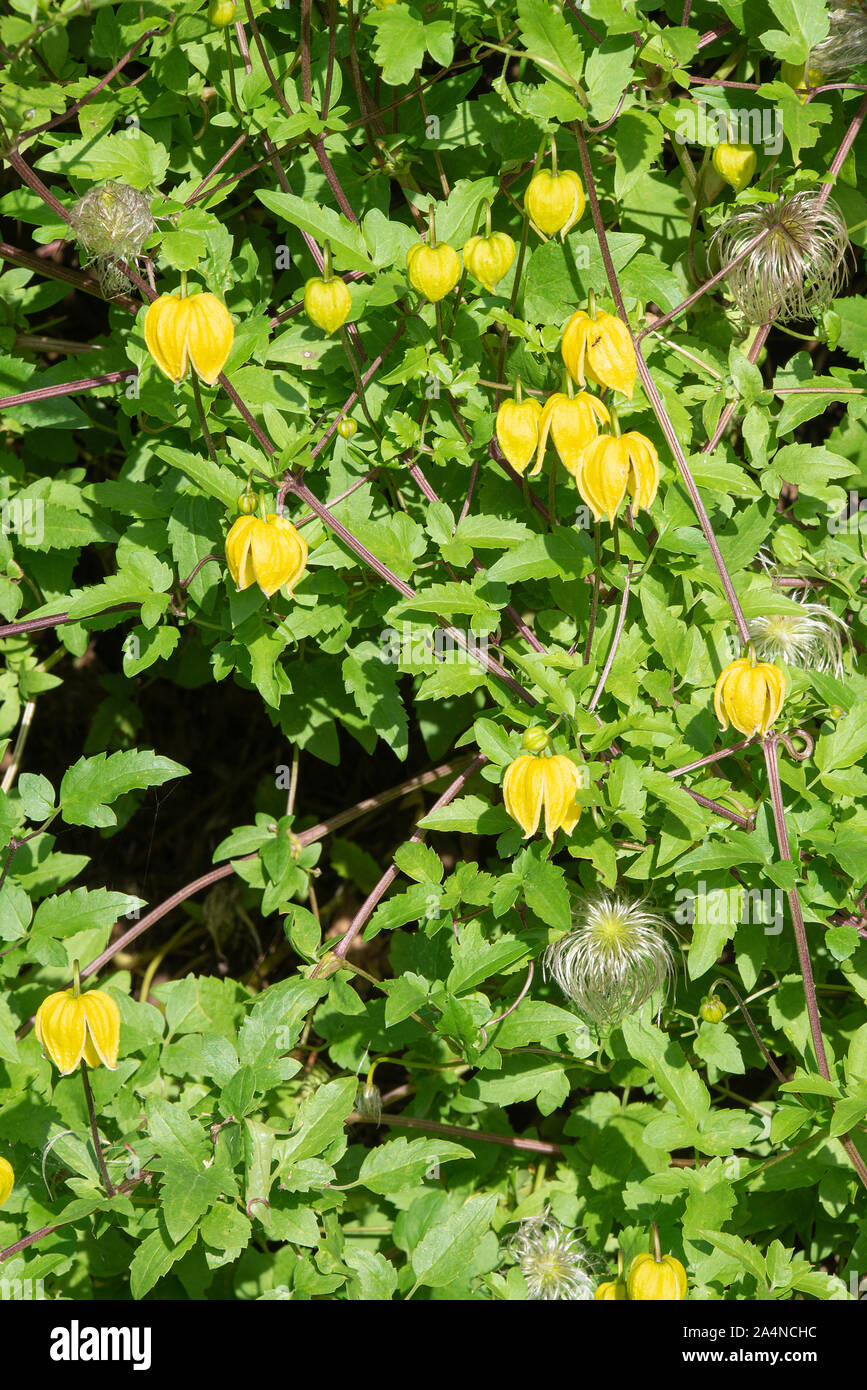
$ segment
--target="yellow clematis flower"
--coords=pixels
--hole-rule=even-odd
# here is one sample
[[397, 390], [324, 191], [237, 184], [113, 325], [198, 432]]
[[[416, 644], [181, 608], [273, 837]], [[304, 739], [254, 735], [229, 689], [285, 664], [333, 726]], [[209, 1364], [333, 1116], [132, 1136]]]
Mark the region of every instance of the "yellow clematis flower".
[[568, 471], [577, 477], [584, 449], [597, 437], [600, 423], [609, 426], [611, 417], [607, 408], [599, 399], [583, 391], [573, 398], [560, 392], [550, 396], [544, 405], [540, 422], [537, 460], [530, 476], [536, 475], [541, 469], [549, 432], [561, 461]]
[[594, 1301], [625, 1301], [627, 1297], [627, 1289], [625, 1281], [619, 1279], [601, 1283], [594, 1294]]
[[582, 216], [586, 205], [583, 184], [578, 174], [572, 170], [562, 170], [556, 176], [547, 170], [542, 170], [531, 179], [524, 196], [524, 207], [533, 225], [545, 235], [551, 236], [559, 232], [562, 239]]
[[[525, 838], [536, 833], [543, 808], [545, 813], [545, 833], [552, 842], [558, 828], [570, 835], [578, 822], [582, 807], [576, 803], [575, 795], [581, 784], [581, 774], [575, 764], [566, 755], [546, 754], [539, 756], [533, 751], [519, 755], [507, 768], [503, 782], [503, 794], [505, 809], [524, 831]], [[533, 737], [545, 733], [541, 730], [531, 729], [524, 735], [524, 747], [536, 748], [540, 745]]]
[[457, 252], [447, 243], [428, 244], [419, 242], [409, 248], [406, 259], [407, 274], [411, 284], [423, 297], [434, 303], [441, 301], [456, 285], [461, 275], [461, 263]]
[[619, 391], [631, 399], [637, 370], [635, 350], [628, 327], [620, 318], [599, 310], [594, 319], [585, 311], [579, 310], [570, 318], [565, 327], [561, 344], [561, 351], [564, 362], [572, 378], [583, 388], [587, 380]]
[[120, 1013], [117, 1003], [110, 995], [97, 989], [77, 995], [73, 988], [48, 996], [39, 1007], [35, 1019], [35, 1032], [43, 1051], [55, 1064], [63, 1076], [76, 1069], [83, 1059], [88, 1066], [96, 1067], [103, 1063], [110, 1070], [116, 1070], [120, 1036]]
[[648, 510], [654, 501], [660, 481], [659, 459], [654, 444], [638, 432], [628, 432], [618, 437], [603, 435], [592, 441], [584, 450], [576, 477], [579, 493], [599, 521], [606, 515], [611, 524], [627, 492], [631, 496], [634, 512]]
[[520, 401], [510, 398], [502, 402], [498, 410], [496, 420], [496, 437], [503, 455], [517, 472], [523, 474], [536, 450], [539, 438], [539, 424], [542, 411], [541, 405], [535, 398], [526, 398]]
[[727, 664], [716, 683], [714, 693], [714, 709], [722, 728], [726, 729], [730, 724], [748, 738], [759, 733], [764, 737], [781, 712], [786, 692], [786, 678], [783, 669], [771, 663], [753, 662], [746, 655]]
[[731, 144], [723, 142], [715, 147], [712, 159], [713, 166], [721, 176], [737, 192], [742, 191], [751, 181], [756, 170], [757, 160], [755, 149], [751, 145], [739, 144]]
[[12, 1191], [15, 1179], [13, 1168], [6, 1158], [0, 1157], [0, 1207], [2, 1207], [8, 1199]]
[[679, 1301], [685, 1299], [687, 1291], [687, 1276], [683, 1264], [671, 1254], [656, 1258], [650, 1251], [636, 1255], [631, 1264], [627, 1278], [627, 1298], [632, 1301]]
[[472, 236], [463, 247], [462, 254], [465, 267], [489, 292], [493, 292], [497, 284], [507, 273], [514, 261], [516, 252], [515, 243], [510, 235], [500, 232], [494, 232], [484, 236], [480, 235]]
[[147, 347], [158, 367], [176, 383], [185, 376], [189, 360], [201, 379], [211, 386], [215, 384], [227, 361], [234, 341], [234, 327], [226, 306], [211, 293], [199, 293], [188, 296], [162, 295], [152, 302], [145, 316], [144, 331]]
[[234, 522], [227, 536], [225, 549], [228, 568], [239, 592], [256, 583], [269, 599], [282, 586], [287, 586], [290, 594], [304, 573], [308, 557], [308, 548], [301, 534], [287, 518], [268, 513], [265, 519], [252, 515], [242, 515]]
[[304, 300], [305, 312], [312, 323], [330, 336], [346, 322], [352, 307], [352, 300], [349, 288], [341, 278], [337, 277], [326, 279], [319, 277], [312, 277], [305, 283]]

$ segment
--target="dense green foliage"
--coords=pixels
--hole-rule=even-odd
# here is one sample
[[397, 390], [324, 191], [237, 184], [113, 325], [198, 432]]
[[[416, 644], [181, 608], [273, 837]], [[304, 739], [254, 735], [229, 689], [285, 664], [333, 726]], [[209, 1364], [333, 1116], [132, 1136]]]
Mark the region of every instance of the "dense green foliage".
[[[0, 1279], [40, 1281], [58, 1298], [524, 1299], [533, 1294], [508, 1239], [543, 1210], [582, 1234], [594, 1280], [648, 1248], [650, 1223], [687, 1271], [690, 1299], [845, 1299], [867, 1268], [862, 1179], [867, 1107], [867, 822], [864, 544], [857, 489], [867, 487], [867, 306], [860, 250], [867, 242], [867, 201], [856, 186], [861, 65], [805, 101], [791, 77], [829, 30], [823, 0], [694, 0], [649, 0], [246, 3], [224, 29], [200, 3], [11, 0], [0, 17], [3, 256], [0, 295], [2, 430], [1, 638], [0, 1149], [16, 1179], [0, 1215]], [[564, 389], [561, 330], [591, 296], [609, 314], [625, 311], [656, 386], [619, 399], [620, 422], [657, 448], [662, 482], [649, 512], [598, 527], [550, 443], [541, 473], [519, 478], [494, 443], [497, 404], [517, 386], [538, 399]], [[652, 326], [720, 268], [709, 239], [737, 205], [819, 189], [840, 150], [831, 190], [851, 240], [848, 285], [812, 319], [750, 326], [722, 279], [669, 322]], [[603, 889], [668, 920], [675, 978], [601, 1035], [546, 976], [541, 957]], [[719, 729], [714, 683], [743, 645], [706, 530], [712, 530], [747, 623], [802, 622], [805, 603], [822, 603], [820, 643], [774, 649], [788, 681], [777, 744]], [[27, 1025], [45, 996], [70, 984], [75, 959], [117, 1000], [122, 1018], [119, 1067], [89, 1073], [113, 1196], [105, 1195], [79, 1070], [62, 1079]], [[236, 325], [223, 385], [167, 378], [144, 344], [146, 300], [180, 290], [217, 295]], [[501, 782], [528, 726], [552, 727], [555, 751], [582, 765], [581, 816], [572, 834], [524, 836], [504, 807]], [[295, 594], [235, 588], [224, 562], [225, 540], [248, 486], [273, 513], [280, 487], [310, 554]], [[409, 286], [405, 263], [434, 206], [436, 237], [458, 251], [486, 222], [516, 241], [516, 260], [490, 293], [469, 274], [435, 306]], [[582, 176], [588, 208], [562, 240], [528, 226], [522, 197], [555, 138], [558, 163]], [[718, 114], [758, 113], [755, 180], [737, 192], [713, 171]], [[327, 337], [301, 310], [324, 245], [353, 297], [348, 328]], [[79, 198], [112, 181], [138, 191], [122, 241]], [[214, 720], [210, 764], [188, 773], [182, 730]], [[150, 850], [156, 814], [172, 796], [185, 799], [167, 849]], [[671, 444], [674, 434], [708, 515], [704, 532]], [[768, 770], [778, 764], [790, 859], [773, 808]], [[816, 986], [806, 980], [793, 926], [800, 904]], [[817, 1000], [827, 1067], [810, 1025]], [[735, 743], [733, 756], [681, 771]], [[146, 914], [177, 892], [171, 917]], [[359, 787], [356, 768], [385, 770]]]

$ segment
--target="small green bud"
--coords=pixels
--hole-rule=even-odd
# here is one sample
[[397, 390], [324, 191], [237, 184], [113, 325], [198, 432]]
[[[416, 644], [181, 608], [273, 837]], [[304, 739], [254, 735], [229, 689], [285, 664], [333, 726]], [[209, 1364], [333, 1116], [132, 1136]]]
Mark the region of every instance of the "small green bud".
[[260, 501], [260, 494], [250, 490], [239, 496], [237, 500], [237, 504], [239, 512], [245, 515], [251, 515], [255, 513]]
[[538, 753], [547, 750], [550, 744], [549, 736], [546, 730], [539, 726], [533, 726], [525, 731], [522, 738], [522, 746], [525, 750]]
[[337, 426], [337, 433], [345, 440], [349, 440], [356, 434], [358, 426], [356, 421], [350, 417], [344, 417], [339, 422]]
[[714, 995], [708, 995], [702, 999], [699, 1010], [700, 1017], [704, 1022], [715, 1024], [722, 1022], [727, 1012], [726, 1006], [723, 1000]]
[[211, 0], [208, 10], [208, 19], [211, 24], [219, 28], [226, 28], [236, 20], [236, 5], [233, 0]]

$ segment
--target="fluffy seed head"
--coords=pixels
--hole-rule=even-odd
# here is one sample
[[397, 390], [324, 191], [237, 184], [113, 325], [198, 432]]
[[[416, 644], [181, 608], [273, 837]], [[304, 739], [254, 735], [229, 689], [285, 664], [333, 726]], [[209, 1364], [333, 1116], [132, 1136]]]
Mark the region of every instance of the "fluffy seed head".
[[594, 1296], [594, 1273], [588, 1252], [574, 1231], [568, 1231], [546, 1209], [536, 1217], [522, 1222], [508, 1248], [519, 1264], [527, 1285], [530, 1301], [592, 1301]]
[[839, 292], [848, 276], [846, 261], [849, 244], [845, 220], [838, 206], [829, 198], [823, 203], [818, 192], [806, 191], [778, 199], [776, 203], [757, 203], [739, 209], [715, 232], [712, 242], [723, 267], [748, 252], [727, 276], [727, 284], [738, 310], [751, 324], [762, 325], [774, 316], [781, 321], [797, 321], [811, 318], [825, 310]]
[[819, 672], [829, 671], [838, 679], [844, 675], [844, 658], [846, 651], [852, 649], [849, 625], [826, 605], [799, 601], [800, 612], [760, 616], [750, 620], [749, 627], [757, 655], [761, 661], [815, 670]]
[[641, 902], [632, 902], [622, 896], [603, 893], [584, 903], [573, 923], [572, 930], [548, 947], [544, 959], [544, 969], [584, 1018], [600, 1027], [614, 1027], [633, 1014], [658, 990], [667, 992], [674, 970], [674, 955], [665, 934], [671, 927], [663, 917], [647, 910]]
[[89, 189], [74, 205], [70, 213], [70, 225], [89, 263], [94, 264], [105, 294], [117, 294], [127, 286], [127, 279], [119, 267], [119, 262], [134, 263], [142, 251], [143, 247], [155, 224], [150, 211], [150, 200], [147, 194], [121, 183], [109, 182]]
[[867, 8], [858, 0], [830, 11], [829, 34], [810, 52], [809, 61], [811, 80], [815, 86], [813, 73], [825, 82], [839, 76], [850, 75], [853, 68], [867, 61]]

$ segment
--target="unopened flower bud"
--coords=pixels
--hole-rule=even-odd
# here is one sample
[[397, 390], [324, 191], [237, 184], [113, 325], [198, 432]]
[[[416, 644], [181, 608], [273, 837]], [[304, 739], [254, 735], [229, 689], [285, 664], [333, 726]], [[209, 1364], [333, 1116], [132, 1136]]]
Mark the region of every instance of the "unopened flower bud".
[[225, 28], [236, 20], [236, 5], [233, 0], [211, 0], [208, 10], [208, 18], [210, 23], [218, 28]]
[[328, 279], [313, 277], [306, 282], [304, 294], [304, 306], [307, 316], [313, 324], [330, 336], [346, 322], [352, 307], [351, 293], [345, 282], [338, 277]]
[[464, 246], [462, 252], [464, 264], [471, 275], [483, 285], [489, 292], [493, 292], [496, 286], [512, 266], [516, 253], [515, 241], [508, 234], [500, 232], [494, 232], [486, 236], [472, 236]]
[[523, 474], [537, 449], [539, 436], [539, 423], [542, 407], [535, 398], [516, 399], [508, 398], [500, 404], [496, 419], [496, 435], [499, 446], [505, 458], [517, 472]]
[[757, 163], [756, 152], [752, 146], [743, 144], [731, 144], [724, 142], [715, 147], [712, 160], [714, 167], [736, 192], [742, 191], [751, 181], [755, 172]]
[[556, 176], [547, 170], [542, 170], [531, 179], [524, 196], [524, 206], [534, 226], [547, 236], [560, 233], [563, 238], [580, 219], [585, 209], [585, 198], [584, 189], [579, 175], [571, 170], [561, 170]]
[[428, 244], [420, 242], [410, 247], [406, 257], [407, 275], [414, 289], [425, 298], [434, 303], [441, 301], [456, 285], [461, 275], [461, 263], [457, 252], [447, 243]]
[[724, 1020], [727, 1010], [724, 1001], [715, 995], [711, 994], [702, 999], [699, 1009], [699, 1015], [702, 1021], [712, 1024], [719, 1024]]

